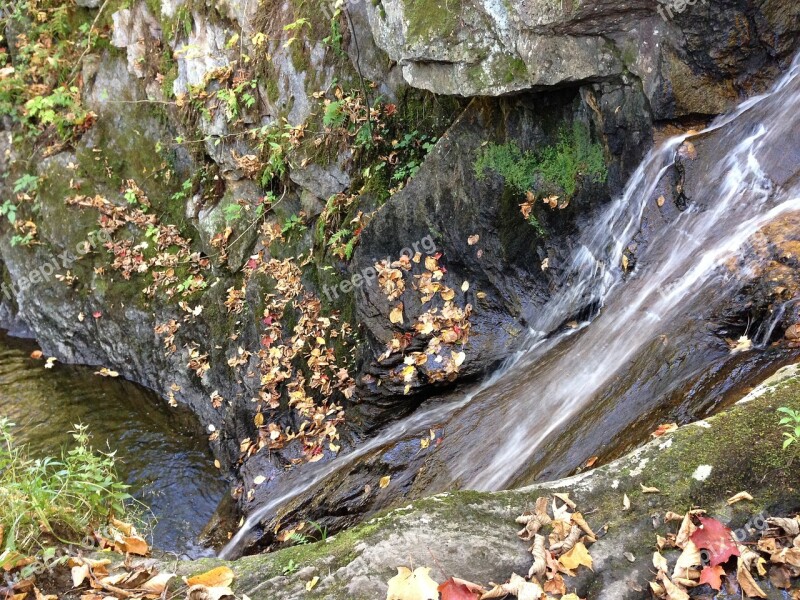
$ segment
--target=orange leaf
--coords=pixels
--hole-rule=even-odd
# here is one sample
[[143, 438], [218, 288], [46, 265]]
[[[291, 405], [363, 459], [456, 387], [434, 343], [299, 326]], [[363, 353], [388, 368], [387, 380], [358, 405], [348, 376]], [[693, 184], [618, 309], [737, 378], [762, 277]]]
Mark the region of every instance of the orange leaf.
[[721, 588], [721, 578], [725, 573], [724, 569], [721, 565], [712, 566], [706, 567], [701, 571], [699, 585], [708, 584], [715, 590], [719, 591]]
[[196, 585], [203, 585], [207, 587], [228, 587], [233, 582], [234, 574], [230, 568], [224, 566], [216, 568], [204, 573], [187, 579], [186, 583], [189, 587]]

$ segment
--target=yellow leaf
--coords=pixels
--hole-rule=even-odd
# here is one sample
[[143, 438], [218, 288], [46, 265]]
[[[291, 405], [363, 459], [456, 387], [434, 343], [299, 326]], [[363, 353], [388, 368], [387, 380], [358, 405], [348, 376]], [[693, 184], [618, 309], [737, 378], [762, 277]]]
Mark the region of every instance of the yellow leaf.
[[391, 323], [396, 324], [403, 324], [403, 304], [401, 303], [393, 308], [390, 313], [389, 317]]
[[658, 197], [657, 202], [658, 207], [663, 207], [666, 201], [665, 197], [662, 195]]
[[142, 590], [148, 592], [160, 595], [164, 592], [169, 582], [175, 575], [171, 573], [161, 573], [144, 583], [141, 587]]
[[306, 583], [306, 590], [309, 591], [313, 589], [315, 587], [319, 580], [319, 576], [314, 576], [313, 578]]
[[624, 493], [623, 500], [623, 510], [629, 510], [631, 506], [630, 500], [626, 493], [625, 495]]
[[390, 484], [391, 478], [389, 475], [382, 477], [379, 482], [379, 486], [381, 489], [386, 488]]
[[262, 484], [266, 480], [265, 476], [261, 475], [259, 475], [254, 478], [253, 483], [253, 484], [257, 486]]
[[627, 256], [623, 254], [621, 261], [622, 268], [624, 272], [627, 272], [629, 265], [629, 260]]
[[264, 422], [264, 416], [262, 413], [258, 413], [255, 415], [254, 422], [257, 428], [263, 426]]
[[650, 493], [660, 493], [660, 491], [658, 488], [645, 486], [643, 486], [645, 485], [640, 483], [641, 488], [643, 493], [647, 494]]
[[582, 542], [578, 542], [573, 548], [559, 558], [558, 562], [566, 569], [572, 571], [582, 565], [592, 569], [593, 565], [593, 561], [585, 546]]
[[388, 581], [387, 600], [439, 600], [438, 584], [429, 576], [430, 568], [419, 567], [412, 573], [407, 567], [398, 567], [398, 574]]
[[462, 284], [461, 289], [462, 292], [467, 292], [469, 289], [470, 285], [468, 281], [464, 281]]
[[474, 245], [479, 241], [480, 237], [477, 233], [468, 237], [468, 245], [472, 246], [473, 245]]
[[211, 570], [199, 575], [194, 576], [185, 580], [186, 584], [190, 587], [196, 585], [203, 585], [209, 587], [228, 587], [233, 582], [234, 574], [230, 567], [222, 566]]
[[457, 367], [459, 367], [464, 363], [466, 356], [464, 352], [456, 352], [452, 354], [453, 362], [453, 364]]
[[451, 289], [449, 287], [445, 287], [441, 292], [441, 296], [443, 300], [448, 301], [453, 300], [455, 296], [455, 292]]

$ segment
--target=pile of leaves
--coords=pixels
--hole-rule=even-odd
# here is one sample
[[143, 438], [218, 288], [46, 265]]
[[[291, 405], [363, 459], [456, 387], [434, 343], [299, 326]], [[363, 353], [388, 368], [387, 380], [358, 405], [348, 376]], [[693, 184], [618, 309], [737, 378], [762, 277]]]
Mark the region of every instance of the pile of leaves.
[[398, 574], [388, 581], [387, 600], [486, 600], [498, 598], [515, 597], [521, 600], [580, 600], [575, 593], [568, 593], [564, 576], [575, 576], [580, 567], [592, 568], [594, 564], [586, 546], [596, 541], [595, 534], [567, 494], [555, 494], [551, 497], [538, 497], [533, 511], [525, 512], [515, 521], [524, 527], [517, 534], [522, 539], [532, 543], [529, 549], [534, 559], [526, 578], [513, 573], [507, 582], [502, 584], [490, 584], [489, 589], [475, 583], [451, 577], [440, 585], [429, 576], [430, 569], [421, 566], [413, 571], [405, 567], [398, 567]]
[[[655, 597], [667, 600], [688, 600], [690, 588], [707, 584], [715, 591], [723, 590], [723, 584], [729, 594], [737, 593], [736, 584], [741, 591], [742, 596], [750, 598], [768, 598], [755, 577], [768, 577], [772, 586], [781, 589], [789, 589], [793, 578], [800, 576], [800, 518], [766, 518], [768, 525], [755, 546], [738, 542], [731, 531], [721, 522], [705, 515], [705, 511], [693, 510], [682, 516], [675, 513], [667, 513], [667, 520], [680, 520], [681, 524], [677, 534], [657, 538], [658, 551], [653, 554], [653, 565], [657, 572], [656, 580], [649, 583]], [[676, 548], [682, 550], [671, 570], [668, 560], [660, 552], [666, 548]]]
[[[425, 257], [423, 262], [421, 253], [417, 252], [412, 258], [405, 255], [390, 264], [386, 259], [375, 264], [380, 287], [388, 301], [396, 301], [404, 294], [409, 284], [416, 291], [421, 305], [431, 304], [430, 308], [418, 316], [413, 324], [402, 332], [395, 332], [384, 353], [378, 359], [379, 363], [398, 353], [404, 355], [402, 364], [390, 373], [391, 380], [404, 383], [404, 391], [408, 395], [413, 385], [423, 382], [454, 381], [466, 357], [462, 347], [468, 342], [471, 325], [469, 319], [472, 312], [472, 305], [466, 302], [463, 308], [455, 303], [457, 292], [443, 283], [446, 268], [439, 264], [440, 254]], [[391, 323], [401, 327], [405, 324], [405, 305], [400, 301], [391, 309], [389, 317]], [[411, 276], [415, 263], [423, 266], [422, 272]], [[464, 295], [469, 289], [469, 283], [465, 281], [461, 286], [460, 294]], [[413, 345], [424, 349], [417, 351], [405, 352]]]

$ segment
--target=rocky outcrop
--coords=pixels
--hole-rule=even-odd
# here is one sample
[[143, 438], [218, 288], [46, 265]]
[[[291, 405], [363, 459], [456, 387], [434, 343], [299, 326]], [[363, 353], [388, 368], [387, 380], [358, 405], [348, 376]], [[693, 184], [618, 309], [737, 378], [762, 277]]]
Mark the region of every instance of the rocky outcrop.
[[547, 0], [506, 3], [487, 0], [402, 0], [374, 3], [368, 13], [376, 42], [402, 67], [405, 80], [412, 85], [443, 93], [465, 95], [497, 95], [591, 81], [616, 80], [630, 73], [640, 78], [657, 119], [672, 118], [693, 113], [712, 114], [724, 111], [744, 91], [764, 83], [765, 72], [772, 72], [791, 59], [799, 35], [797, 7], [793, 2], [746, 2], [712, 1], [672, 3], [643, 0], [623, 3], [602, 0], [554, 2]]
[[[689, 507], [699, 507], [730, 526], [744, 542], [756, 540], [765, 516], [791, 515], [800, 510], [800, 497], [789, 464], [792, 452], [783, 451], [776, 410], [780, 406], [799, 408], [797, 367], [790, 367], [766, 382], [729, 411], [666, 435], [606, 466], [571, 478], [512, 491], [495, 493], [455, 492], [427, 498], [379, 515], [357, 527], [308, 546], [297, 546], [266, 555], [247, 557], [230, 564], [236, 574], [234, 590], [255, 600], [305, 597], [354, 600], [382, 598], [398, 566], [435, 566], [431, 574], [441, 582], [450, 575], [481, 583], [504, 582], [513, 573], [526, 574], [532, 562], [527, 542], [517, 539], [515, 517], [532, 508], [537, 497], [558, 493], [568, 494], [596, 532], [602, 532], [590, 547], [594, 571], [581, 568], [577, 578], [565, 578], [568, 590], [595, 600], [631, 600], [649, 597], [648, 581], [653, 580], [652, 559], [657, 537], [676, 533], [681, 522], [665, 522], [667, 511], [682, 513]], [[179, 574], [197, 574], [222, 562], [206, 560], [179, 565]], [[749, 492], [755, 500], [727, 506], [723, 500], [741, 491]], [[782, 592], [761, 580], [770, 598], [782, 598]], [[680, 551], [666, 549], [664, 554], [671, 563]], [[307, 592], [306, 583], [317, 576], [320, 580]], [[642, 486], [659, 489], [659, 493], [643, 493]], [[624, 509], [624, 496], [630, 499], [630, 509]]]

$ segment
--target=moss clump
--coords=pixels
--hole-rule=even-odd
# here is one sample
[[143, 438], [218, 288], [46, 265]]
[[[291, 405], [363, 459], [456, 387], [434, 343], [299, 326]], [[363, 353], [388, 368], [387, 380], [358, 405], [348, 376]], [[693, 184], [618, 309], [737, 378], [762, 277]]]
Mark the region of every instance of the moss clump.
[[435, 39], [446, 39], [456, 33], [460, 23], [462, 4], [460, 0], [410, 0], [406, 4], [406, 17], [408, 21], [408, 37], [410, 41], [419, 41], [423, 42]]

